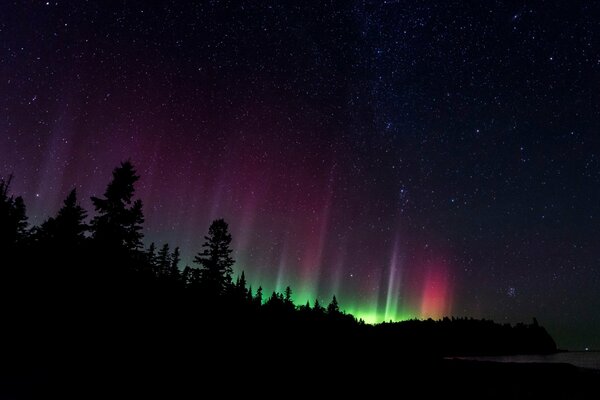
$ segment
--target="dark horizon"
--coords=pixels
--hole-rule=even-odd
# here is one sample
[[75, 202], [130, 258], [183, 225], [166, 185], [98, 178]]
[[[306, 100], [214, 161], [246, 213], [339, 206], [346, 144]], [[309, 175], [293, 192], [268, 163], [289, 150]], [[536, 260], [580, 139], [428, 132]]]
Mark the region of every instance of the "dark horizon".
[[85, 210], [94, 210], [89, 197], [102, 193], [114, 167], [130, 157], [141, 176], [135, 195], [144, 201], [144, 244], [181, 246], [182, 265], [190, 264], [211, 221], [223, 217], [231, 223], [237, 275], [244, 269], [250, 284], [262, 284], [268, 294], [292, 286], [297, 305], [318, 298], [328, 303], [334, 293], [347, 311], [371, 321], [452, 316], [484, 318], [503, 323], [530, 322], [534, 316], [563, 349], [600, 349], [600, 225], [600, 38], [600, 5], [577, 1], [560, 4], [531, 4], [520, 0], [498, 3], [337, 1], [302, 5], [268, 3], [167, 1], [158, 5], [141, 2], [42, 2], [0, 3], [0, 178], [14, 173], [12, 193], [23, 196], [32, 226], [54, 216], [74, 186]]
[[[50, 350], [31, 340], [19, 338], [23, 333], [54, 344], [62, 343], [68, 355], [79, 348], [63, 338], [68, 332], [90, 323], [107, 330], [118, 329], [119, 333], [111, 339], [92, 331], [84, 334], [75, 341], [97, 343], [83, 348], [90, 351], [96, 346], [120, 348], [127, 336], [142, 333], [147, 324], [154, 325], [160, 336], [190, 335], [221, 340], [233, 334], [260, 344], [257, 348], [265, 351], [279, 349], [274, 343], [296, 342], [296, 347], [319, 348], [323, 339], [332, 340], [322, 348], [332, 352], [352, 344], [357, 357], [373, 352], [373, 345], [380, 349], [388, 348], [409, 358], [439, 361], [439, 357], [477, 355], [553, 354], [557, 352], [556, 343], [535, 317], [530, 324], [519, 323], [514, 326], [470, 318], [413, 319], [399, 322], [385, 322], [372, 325], [344, 311], [334, 294], [328, 304], [320, 304], [319, 298], [300, 304], [294, 302], [294, 290], [288, 285], [283, 292], [265, 292], [262, 286], [249, 284], [243, 271], [235, 278], [232, 268], [235, 264], [233, 242], [228, 223], [223, 219], [213, 220], [191, 264], [182, 266], [180, 248], [168, 243], [143, 247], [144, 202], [135, 196], [135, 190], [140, 177], [131, 161], [124, 161], [114, 169], [103, 195], [91, 196], [95, 214], [88, 219], [89, 212], [81, 206], [76, 189], [70, 191], [59, 211], [40, 225], [29, 227], [24, 200], [11, 192], [12, 177], [0, 180], [0, 252], [5, 260], [0, 275], [0, 291], [6, 314], [1, 323], [13, 327], [4, 342], [24, 347], [34, 360]], [[177, 347], [168, 341], [150, 345], [153, 351], [174, 351]], [[124, 322], [121, 318], [132, 318], [133, 322]]]
[[[198, 297], [189, 305], [204, 310], [205, 303], [224, 302], [216, 308], [228, 312], [248, 312], [247, 307], [255, 308], [254, 312], [272, 314], [270, 318], [284, 321], [295, 313], [301, 321], [311, 315], [315, 318], [327, 318], [345, 324], [363, 326], [368, 325], [377, 327], [380, 332], [395, 331], [393, 340], [403, 343], [402, 337], [416, 330], [433, 340], [447, 343], [439, 350], [446, 355], [490, 355], [547, 354], [568, 349], [558, 347], [542, 326], [542, 337], [524, 341], [526, 345], [520, 344], [519, 331], [539, 327], [535, 316], [531, 325], [519, 320], [514, 326], [504, 320], [497, 324], [491, 319], [475, 319], [471, 316], [459, 316], [443, 315], [436, 319], [415, 317], [397, 321], [370, 321], [346, 311], [345, 306], [339, 305], [335, 293], [327, 306], [320, 297], [300, 302], [293, 300], [297, 297], [289, 284], [284, 291], [268, 291], [260, 284], [249, 283], [243, 269], [236, 277], [233, 268], [236, 264], [231, 246], [232, 239], [224, 219], [213, 220], [205, 240], [212, 238], [214, 226], [221, 226], [227, 237], [223, 255], [226, 265], [221, 273], [225, 290], [223, 300], [218, 300], [219, 295], [203, 283], [202, 265], [209, 254], [205, 248], [213, 248], [206, 242], [200, 246], [190, 263], [182, 259], [179, 246], [167, 242], [159, 246], [152, 242], [145, 245], [144, 229], [143, 200], [135, 196], [136, 182], [141, 179], [128, 159], [113, 170], [113, 179], [106, 188], [105, 197], [114, 192], [115, 188], [128, 188], [117, 203], [121, 203], [125, 213], [133, 213], [132, 225], [125, 225], [107, 235], [101, 233], [103, 214], [115, 212], [103, 205], [116, 204], [112, 198], [90, 197], [96, 211], [92, 213], [83, 208], [74, 187], [66, 197], [60, 210], [37, 225], [30, 224], [27, 214], [27, 205], [18, 194], [12, 192], [13, 175], [0, 179], [0, 220], [5, 226], [0, 233], [0, 248], [4, 249], [7, 265], [17, 269], [3, 278], [8, 293], [29, 281], [35, 282], [39, 272], [35, 266], [45, 259], [30, 255], [49, 253], [50, 268], [43, 274], [48, 280], [42, 283], [61, 291], [77, 291], [76, 287], [86, 282], [73, 267], [87, 269], [94, 265], [104, 268], [115, 262], [121, 265], [121, 272], [113, 267], [102, 273], [118, 282], [121, 273], [133, 274], [133, 280], [125, 290], [136, 294], [137, 285], [153, 279], [168, 292], [174, 290], [179, 296], [186, 290]], [[417, 353], [430, 354], [423, 342], [413, 340], [412, 346], [418, 349]], [[112, 237], [122, 229], [131, 236], [128, 240], [124, 235], [122, 245]], [[507, 339], [503, 335], [516, 335], [515, 344], [495, 347]], [[487, 336], [499, 334], [485, 331], [490, 328], [505, 329], [505, 333], [492, 340]], [[33, 291], [30, 301], [34, 303], [45, 297]], [[69, 266], [68, 276], [59, 270], [61, 265]], [[99, 261], [89, 257], [95, 254], [103, 254]], [[123, 176], [130, 177], [127, 183], [120, 182]], [[258, 291], [253, 295], [252, 286]], [[585, 347], [586, 352], [595, 351]], [[23, 315], [29, 314], [24, 308]], [[165, 295], [159, 291], [155, 295]]]
[[[266, 376], [286, 385], [298, 385], [307, 366], [306, 361], [335, 364], [323, 380], [302, 383], [306, 391], [335, 389], [338, 394], [358, 385], [345, 385], [344, 377], [359, 370], [372, 392], [372, 383], [388, 376], [421, 377], [425, 374], [442, 385], [426, 390], [426, 394], [457, 392], [448, 388], [466, 376], [474, 379], [467, 392], [462, 386], [463, 398], [491, 393], [502, 398], [517, 394], [545, 398], [551, 393], [578, 397], [589, 394], [597, 374], [563, 362], [539, 364], [506, 364], [467, 360], [475, 356], [530, 354], [536, 356], [559, 356], [555, 342], [535, 318], [531, 324], [498, 324], [488, 320], [444, 318], [369, 325], [342, 311], [335, 295], [325, 308], [316, 298], [312, 304], [295, 305], [291, 287], [267, 297], [260, 286], [253, 292], [242, 273], [234, 280], [232, 237], [226, 220], [214, 219], [192, 263], [181, 270], [180, 248], [167, 245], [143, 247], [144, 204], [134, 193], [140, 177], [129, 160], [115, 168], [103, 195], [90, 197], [96, 213], [90, 218], [80, 203], [76, 189], [70, 191], [59, 211], [39, 226], [29, 228], [24, 200], [10, 191], [11, 178], [0, 180], [0, 252], [3, 262], [0, 271], [1, 324], [5, 327], [0, 342], [4, 355], [0, 364], [0, 396], [10, 398], [35, 398], [52, 393], [77, 393], [122, 392], [131, 386], [137, 395], [164, 387], [172, 398], [181, 393], [232, 392], [222, 387], [222, 379], [235, 380], [238, 391], [247, 393], [251, 389], [242, 383], [260, 384]], [[264, 366], [256, 369], [248, 361]], [[552, 379], [553, 385], [540, 384]]]

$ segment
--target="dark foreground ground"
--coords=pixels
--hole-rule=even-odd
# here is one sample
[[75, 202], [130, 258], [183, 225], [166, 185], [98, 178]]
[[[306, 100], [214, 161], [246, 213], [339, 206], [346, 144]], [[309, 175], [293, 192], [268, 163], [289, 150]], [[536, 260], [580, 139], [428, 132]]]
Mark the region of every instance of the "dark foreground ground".
[[439, 363], [438, 376], [449, 387], [453, 387], [452, 392], [470, 398], [525, 399], [572, 399], [595, 398], [600, 394], [598, 386], [600, 375], [598, 371], [581, 369], [569, 364], [509, 363], [457, 360], [444, 360]]
[[[367, 398], [530, 399], [570, 399], [597, 398], [599, 392], [600, 372], [591, 370], [583, 370], [568, 364], [517, 364], [432, 358], [420, 359], [414, 358], [404, 359], [396, 355], [386, 354], [356, 356], [351, 353], [330, 353], [325, 348], [315, 352], [304, 349], [271, 349], [266, 353], [256, 348], [251, 351], [234, 352], [218, 355], [207, 351], [204, 355], [194, 352], [188, 355], [158, 354], [133, 352], [129, 354], [80, 355], [67, 360], [47, 360], [36, 365], [17, 362], [2, 371], [0, 382], [0, 399], [67, 398], [163, 398], [167, 399], [190, 398], [310, 398]], [[89, 363], [88, 356], [97, 358], [97, 362]]]
[[264, 305], [258, 310], [219, 304], [209, 298], [197, 298], [196, 293], [177, 287], [171, 290], [153, 280], [141, 281], [140, 275], [119, 275], [119, 279], [111, 279], [114, 274], [77, 276], [87, 285], [68, 284], [57, 278], [70, 275], [44, 275], [44, 269], [37, 269], [38, 274], [29, 274], [0, 281], [0, 360], [0, 399], [262, 399], [376, 399], [380, 398], [435, 399], [554, 399], [598, 398], [599, 374], [560, 364], [507, 364], [443, 359], [451, 344], [467, 335], [477, 342], [478, 355], [490, 353], [505, 336], [489, 335], [476, 324], [474, 331], [459, 330], [463, 335], [448, 336], [448, 330], [420, 329], [432, 324], [420, 323], [409, 329], [396, 331], [393, 325], [378, 329], [362, 325], [350, 318], [303, 317], [299, 312], [273, 312]]
[[154, 296], [143, 296], [137, 291], [118, 296], [107, 288], [105, 297], [113, 300], [100, 303], [73, 299], [86, 299], [86, 293], [63, 295], [64, 301], [58, 303], [56, 295], [43, 297], [40, 291], [31, 291], [31, 298], [14, 291], [13, 304], [0, 320], [0, 399], [223, 399], [268, 398], [289, 399], [388, 398], [427, 399], [555, 399], [598, 398], [599, 373], [587, 371], [566, 364], [508, 364], [444, 359], [444, 349], [439, 347], [444, 335], [406, 335], [363, 327], [354, 323], [307, 322], [250, 314], [211, 311], [193, 306], [173, 307], [156, 301]]

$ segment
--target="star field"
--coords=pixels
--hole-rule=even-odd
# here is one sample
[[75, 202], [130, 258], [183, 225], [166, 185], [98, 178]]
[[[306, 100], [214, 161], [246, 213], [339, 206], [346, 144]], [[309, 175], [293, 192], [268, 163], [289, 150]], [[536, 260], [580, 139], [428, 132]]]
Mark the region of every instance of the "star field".
[[250, 283], [272, 290], [292, 286], [297, 304], [316, 297], [327, 301], [335, 292], [343, 308], [369, 321], [450, 315], [492, 318], [500, 322], [530, 321], [535, 315], [564, 348], [600, 348], [600, 228], [600, 142], [600, 7], [592, 3], [469, 2], [337, 1], [306, 4], [282, 2], [98, 2], [39, 1], [0, 3], [0, 175], [14, 174], [13, 191], [24, 196], [33, 225], [54, 214], [70, 189], [76, 186], [90, 210], [89, 195], [101, 193], [117, 163], [130, 157], [142, 176], [137, 193], [144, 202], [146, 240], [180, 245], [189, 263], [212, 219], [224, 217], [231, 225], [238, 271], [245, 270]]

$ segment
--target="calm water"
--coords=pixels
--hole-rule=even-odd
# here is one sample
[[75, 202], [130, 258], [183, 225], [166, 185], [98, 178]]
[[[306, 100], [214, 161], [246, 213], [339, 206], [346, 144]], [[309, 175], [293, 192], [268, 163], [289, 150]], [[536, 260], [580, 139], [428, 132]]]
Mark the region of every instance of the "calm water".
[[549, 355], [527, 355], [505, 356], [473, 357], [460, 357], [464, 359], [483, 361], [508, 362], [527, 363], [566, 363], [571, 364], [577, 367], [600, 370], [600, 352], [589, 352], [568, 352]]

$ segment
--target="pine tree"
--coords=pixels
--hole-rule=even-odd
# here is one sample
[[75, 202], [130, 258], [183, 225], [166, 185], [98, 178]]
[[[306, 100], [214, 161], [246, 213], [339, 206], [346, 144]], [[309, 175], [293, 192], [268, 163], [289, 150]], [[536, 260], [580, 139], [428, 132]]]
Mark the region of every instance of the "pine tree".
[[314, 305], [312, 310], [315, 312], [319, 313], [323, 313], [324, 311], [323, 307], [320, 304], [318, 299], [315, 299]]
[[23, 199], [21, 196], [17, 196], [14, 200], [13, 205], [13, 209], [12, 222], [15, 229], [15, 239], [18, 241], [24, 239], [27, 235], [27, 222], [26, 207]]
[[66, 198], [62, 207], [55, 218], [50, 218], [42, 224], [40, 231], [40, 235], [43, 240], [49, 240], [53, 245], [57, 245], [62, 247], [71, 246], [76, 246], [82, 243], [86, 239], [84, 235], [88, 228], [84, 221], [87, 215], [86, 211], [78, 204], [77, 200], [76, 189], [73, 189]]
[[154, 242], [152, 242], [148, 248], [145, 255], [148, 265], [154, 274], [157, 269], [157, 264], [156, 247]]
[[263, 291], [262, 286], [259, 286], [259, 287], [256, 292], [256, 294], [254, 298], [255, 303], [259, 306], [263, 305], [262, 304], [263, 297], [262, 292]]
[[245, 292], [246, 290], [246, 284], [245, 273], [243, 270], [239, 278], [238, 279], [236, 286], [241, 292]]
[[180, 252], [179, 247], [175, 247], [175, 248], [171, 256], [171, 262], [169, 272], [169, 276], [174, 279], [175, 279], [179, 278], [180, 274], [179, 268], [180, 256]]
[[158, 253], [157, 258], [157, 270], [159, 276], [168, 276], [170, 271], [171, 259], [168, 243], [165, 243], [162, 247]]
[[234, 290], [236, 298], [238, 301], [243, 302], [246, 300], [247, 296], [247, 291], [246, 284], [247, 284], [244, 271], [242, 271], [241, 275], [237, 278], [235, 286], [235, 290]]
[[291, 304], [293, 303], [291, 298], [292, 292], [292, 291], [290, 287], [291, 286], [287, 286], [285, 290], [285, 296], [284, 300], [287, 304]]
[[198, 253], [193, 261], [201, 266], [201, 281], [206, 294], [210, 296], [216, 296], [224, 294], [231, 285], [232, 266], [235, 262], [231, 256], [232, 250], [230, 246], [232, 238], [228, 230], [228, 224], [222, 219], [214, 220], [210, 227], [203, 246], [204, 250]]
[[27, 223], [26, 208], [23, 200], [21, 196], [15, 197], [10, 195], [10, 184], [12, 180], [12, 174], [7, 180], [1, 179], [0, 182], [0, 246], [12, 246], [24, 239], [27, 235]]
[[334, 295], [331, 302], [330, 303], [327, 308], [327, 313], [330, 315], [336, 315], [340, 314], [339, 306], [335, 295]]
[[108, 185], [103, 198], [93, 197], [91, 198], [98, 215], [92, 219], [93, 236], [96, 241], [103, 244], [105, 248], [120, 248], [128, 250], [137, 250], [141, 245], [142, 235], [141, 231], [144, 220], [141, 199], [133, 201], [134, 191], [134, 184], [138, 181], [139, 177], [130, 161], [126, 161], [113, 170], [113, 179]]

